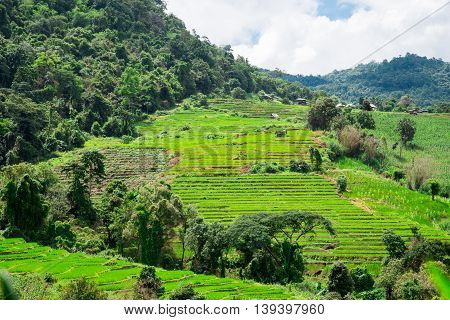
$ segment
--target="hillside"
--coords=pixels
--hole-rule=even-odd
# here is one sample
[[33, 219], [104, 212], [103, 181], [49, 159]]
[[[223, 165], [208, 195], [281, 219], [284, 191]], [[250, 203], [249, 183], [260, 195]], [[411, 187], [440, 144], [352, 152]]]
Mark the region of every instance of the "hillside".
[[380, 63], [372, 62], [368, 64], [360, 65], [352, 69], [333, 72], [324, 76], [306, 76], [300, 75], [296, 76], [281, 74], [282, 78], [290, 81], [299, 82], [311, 88], [324, 90], [331, 95], [335, 95], [345, 101], [357, 104], [360, 97], [368, 98], [373, 97], [384, 99], [393, 98], [398, 99], [406, 95], [410, 96], [417, 105], [424, 107], [443, 101], [450, 102], [450, 64], [441, 60], [422, 57], [412, 54], [407, 54], [406, 56], [395, 58], [390, 61], [386, 60]]
[[10, 164], [47, 158], [57, 151], [68, 151], [83, 145], [89, 134], [119, 137], [135, 135], [134, 124], [146, 114], [172, 108], [184, 98], [197, 95], [226, 95], [231, 94], [242, 97], [262, 90], [287, 99], [294, 99], [301, 96], [312, 96], [309, 89], [271, 78], [260, 72], [243, 58], [235, 57], [229, 47], [221, 48], [211, 44], [208, 40], [186, 30], [183, 22], [174, 16], [167, 14], [164, 2], [159, 0], [102, 0], [98, 1], [80, 0], [39, 0], [33, 1], [9, 0], [0, 3], [0, 165]]

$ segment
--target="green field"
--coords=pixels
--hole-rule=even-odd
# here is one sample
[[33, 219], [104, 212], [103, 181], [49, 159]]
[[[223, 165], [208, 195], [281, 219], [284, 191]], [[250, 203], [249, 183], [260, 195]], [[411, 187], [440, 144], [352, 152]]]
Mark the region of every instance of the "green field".
[[[157, 178], [166, 178], [186, 205], [193, 204], [197, 206], [200, 214], [208, 221], [232, 222], [237, 216], [262, 212], [277, 213], [292, 210], [303, 210], [319, 213], [331, 220], [337, 232], [336, 238], [320, 232], [314, 239], [304, 243], [304, 250], [310, 272], [339, 260], [350, 265], [366, 264], [375, 272], [386, 253], [380, 237], [385, 229], [392, 229], [408, 240], [411, 225], [419, 225], [424, 236], [434, 239], [449, 240], [446, 230], [449, 214], [448, 200], [431, 201], [430, 197], [407, 189], [372, 172], [370, 168], [357, 161], [344, 159], [330, 173], [331, 177], [314, 174], [304, 175], [286, 172], [272, 175], [255, 175], [248, 173], [251, 165], [259, 161], [277, 162], [286, 166], [291, 159], [302, 158], [309, 161], [308, 150], [310, 146], [322, 147], [321, 135], [304, 129], [307, 107], [265, 104], [246, 103], [229, 100], [214, 100], [208, 109], [176, 110], [158, 115], [141, 123], [137, 128], [141, 136], [127, 145], [121, 139], [95, 138], [88, 141], [84, 149], [62, 154], [49, 162], [59, 173], [61, 166], [87, 150], [99, 150], [106, 156], [107, 180], [122, 179], [132, 188]], [[61, 281], [83, 275], [94, 278], [107, 291], [127, 294], [141, 267], [120, 261], [110, 267], [104, 258], [92, 257], [39, 247], [34, 244], [17, 243], [13, 241], [2, 244], [8, 254], [3, 254], [0, 267], [15, 272], [51, 272], [59, 266], [55, 273]], [[192, 282], [211, 299], [293, 298], [294, 294], [278, 287], [261, 286], [250, 282], [196, 275], [187, 271], [158, 271], [168, 290], [184, 282]], [[349, 181], [349, 190], [344, 196], [338, 195], [333, 179], [344, 173]], [[431, 137], [422, 138], [418, 132], [417, 143], [430, 143]], [[287, 136], [277, 137], [275, 131], [287, 129]], [[442, 165], [449, 162], [445, 157], [437, 156]], [[385, 115], [377, 113], [377, 123]], [[272, 113], [277, 113], [278, 119], [271, 118]], [[382, 133], [384, 127], [380, 125], [378, 130]], [[28, 254], [27, 245], [33, 248]], [[444, 153], [442, 149], [432, 149]]]
[[[56, 250], [33, 243], [27, 243], [20, 239], [0, 239], [0, 269], [5, 269], [12, 273], [36, 273], [41, 274], [50, 273], [57, 279], [59, 284], [64, 284], [69, 281], [83, 276], [98, 283], [99, 287], [109, 293], [111, 298], [132, 298], [131, 290], [142, 268], [141, 265], [119, 260], [87, 255], [82, 253], [69, 253], [63, 250]], [[157, 274], [162, 280], [167, 295], [172, 290], [183, 284], [192, 283], [197, 291], [205, 294], [206, 298], [211, 300], [232, 299], [271, 299], [275, 300], [282, 299], [311, 299], [312, 297], [296, 292], [291, 292], [286, 288], [279, 286], [262, 285], [254, 282], [204, 275], [197, 275], [189, 271], [169, 271], [158, 269]]]
[[[402, 113], [391, 113], [375, 112], [373, 113], [376, 124], [376, 130], [368, 130], [380, 138], [385, 137], [388, 143], [388, 157], [394, 166], [402, 168], [407, 167], [413, 158], [425, 158], [429, 159], [433, 162], [434, 176], [444, 183], [448, 185], [450, 178], [450, 152], [449, 148], [450, 134], [450, 119], [448, 115], [424, 115], [414, 116]], [[414, 140], [415, 147], [411, 148], [405, 148], [402, 152], [402, 158], [399, 157], [399, 149], [393, 151], [391, 146], [399, 140], [398, 134], [395, 130], [398, 123], [404, 117], [411, 118], [416, 124], [416, 134]]]

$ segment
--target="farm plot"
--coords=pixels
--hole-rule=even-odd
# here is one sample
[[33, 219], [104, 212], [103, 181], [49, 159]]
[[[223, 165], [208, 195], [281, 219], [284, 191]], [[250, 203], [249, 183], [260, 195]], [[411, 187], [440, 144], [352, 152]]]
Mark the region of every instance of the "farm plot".
[[[310, 263], [329, 263], [339, 260], [350, 263], [379, 263], [385, 254], [385, 249], [381, 241], [383, 230], [392, 229], [406, 238], [411, 235], [409, 227], [414, 223], [401, 216], [381, 214], [364, 210], [354, 205], [349, 201], [338, 196], [333, 183], [320, 176], [314, 175], [280, 174], [282, 175], [245, 175], [230, 177], [177, 177], [173, 183], [173, 189], [182, 199], [184, 203], [197, 205], [201, 215], [209, 221], [231, 222], [238, 216], [262, 212], [277, 213], [293, 210], [300, 210], [309, 211], [321, 214], [331, 220], [337, 232], [337, 237], [332, 238], [325, 234], [319, 232], [314, 240], [305, 243], [305, 255]], [[445, 233], [424, 226], [421, 230], [426, 237], [438, 239], [448, 239]]]
[[[244, 118], [231, 115], [227, 113], [207, 110], [178, 110], [166, 116], [159, 116], [154, 122], [145, 122], [139, 125], [138, 129], [142, 136], [126, 147], [131, 148], [155, 148], [168, 150], [170, 158], [169, 162], [171, 167], [170, 173], [176, 174], [221, 175], [239, 174], [257, 161], [275, 161], [286, 165], [292, 158], [306, 158], [310, 146], [314, 144], [315, 137], [310, 131], [302, 129], [300, 125], [281, 120], [266, 118]], [[100, 149], [106, 145], [118, 147], [123, 147], [117, 140], [103, 139], [93, 139], [87, 143], [87, 147]], [[287, 130], [287, 136], [277, 137], [274, 131], [278, 130]]]
[[[37, 273], [41, 274], [50, 273], [57, 279], [59, 284], [63, 284], [69, 281], [83, 276], [97, 282], [101, 289], [109, 292], [112, 298], [131, 298], [131, 290], [143, 266], [120, 260], [110, 259], [78, 253], [69, 253], [63, 250], [56, 250], [33, 243], [27, 243], [21, 239], [0, 239], [0, 269], [4, 269], [12, 273]], [[172, 290], [183, 284], [192, 283], [196, 290], [204, 294], [208, 300], [233, 299], [259, 299], [264, 300], [311, 299], [312, 297], [306, 297], [280, 286], [263, 285], [250, 281], [244, 281], [227, 278], [218, 278], [214, 276], [198, 275], [188, 271], [168, 271], [161, 269], [157, 269], [157, 275], [162, 279], [167, 295]]]
[[252, 118], [268, 118], [272, 116], [272, 114], [276, 114], [283, 118], [290, 117], [296, 117], [305, 120], [308, 108], [305, 106], [291, 106], [283, 105], [279, 103], [271, 102], [247, 101], [240, 100], [218, 99], [214, 99], [210, 101], [210, 108], [217, 110], [239, 113]]
[[[97, 188], [93, 190], [94, 194], [100, 193], [110, 181], [117, 180], [121, 180], [125, 182], [129, 188], [134, 188], [154, 180], [155, 175], [166, 170], [168, 163], [168, 156], [165, 150], [161, 149], [147, 148], [121, 148], [110, 148], [100, 149], [100, 153], [105, 156], [105, 165], [106, 177]], [[67, 182], [67, 177], [61, 171], [62, 166], [57, 166], [56, 170], [62, 182]]]

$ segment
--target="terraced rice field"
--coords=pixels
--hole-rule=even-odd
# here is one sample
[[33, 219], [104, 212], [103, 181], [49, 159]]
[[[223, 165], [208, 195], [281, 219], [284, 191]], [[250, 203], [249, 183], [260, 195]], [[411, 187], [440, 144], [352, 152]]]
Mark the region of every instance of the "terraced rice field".
[[[156, 174], [167, 170], [168, 156], [164, 149], [144, 148], [128, 148], [122, 147], [120, 148], [111, 148], [101, 149], [99, 152], [105, 156], [105, 167], [106, 177], [101, 183], [92, 193], [99, 194], [106, 186], [110, 181], [117, 180], [123, 180], [128, 186], [131, 189], [154, 180]], [[61, 170], [64, 164], [56, 167], [56, 171], [59, 177], [62, 182], [67, 182], [68, 178]]]
[[[210, 221], [231, 222], [238, 216], [262, 212], [277, 213], [293, 210], [304, 210], [321, 214], [331, 220], [337, 232], [337, 238], [331, 238], [326, 234], [319, 232], [315, 239], [306, 243], [305, 253], [310, 263], [322, 263], [327, 264], [338, 260], [351, 263], [379, 263], [385, 254], [385, 248], [381, 241], [382, 232], [386, 229], [392, 229], [406, 238], [410, 235], [410, 227], [413, 223], [403, 216], [388, 215], [362, 209], [337, 194], [333, 183], [320, 176], [314, 175], [283, 174], [279, 175], [246, 175], [227, 177], [177, 177], [172, 184], [174, 192], [181, 196], [184, 202], [196, 205], [201, 215]], [[429, 238], [442, 239], [448, 240], [448, 236], [444, 233], [428, 227], [422, 227], [421, 232]]]
[[307, 107], [279, 105], [278, 103], [270, 102], [248, 101], [223, 99], [212, 99], [210, 103], [211, 108], [216, 110], [225, 111], [237, 112], [251, 118], [270, 118], [272, 114], [277, 114], [283, 117], [292, 117], [305, 118], [307, 113]]
[[[143, 266], [121, 260], [107, 259], [103, 257], [91, 256], [80, 253], [69, 253], [63, 250], [56, 250], [33, 243], [27, 243], [20, 239], [0, 239], [0, 269], [5, 269], [12, 273], [36, 273], [41, 274], [50, 273], [57, 279], [59, 284], [64, 284], [71, 280], [84, 276], [98, 283], [100, 288], [109, 292], [112, 298], [130, 298], [132, 288]], [[205, 294], [206, 298], [211, 300], [232, 299], [304, 299], [305, 297], [280, 286], [261, 285], [251, 281], [244, 281], [227, 278], [221, 278], [205, 275], [197, 275], [188, 271], [169, 271], [158, 269], [156, 274], [162, 279], [167, 295], [172, 290], [183, 284], [192, 283], [197, 291]]]

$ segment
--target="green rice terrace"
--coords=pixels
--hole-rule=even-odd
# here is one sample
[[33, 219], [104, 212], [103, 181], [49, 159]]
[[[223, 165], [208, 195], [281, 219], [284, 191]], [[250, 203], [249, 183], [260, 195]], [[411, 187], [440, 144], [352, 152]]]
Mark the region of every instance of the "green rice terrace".
[[[130, 298], [132, 288], [142, 268], [139, 264], [130, 263], [125, 261], [87, 255], [82, 253], [69, 253], [63, 250], [56, 250], [33, 243], [27, 243], [20, 239], [0, 240], [0, 269], [5, 269], [13, 273], [37, 273], [41, 274], [50, 273], [62, 284], [83, 276], [97, 282], [100, 288], [110, 293], [113, 298]], [[206, 298], [211, 300], [234, 299], [244, 300], [249, 299], [303, 299], [307, 297], [291, 292], [286, 287], [263, 285], [254, 282], [204, 275], [197, 275], [189, 271], [168, 271], [157, 268], [157, 274], [162, 280], [167, 295], [172, 290], [185, 283], [191, 283], [197, 291], [205, 294]]]
[[[280, 173], [276, 174], [250, 174], [250, 167], [258, 161], [275, 162], [285, 166], [293, 159], [309, 160], [309, 150], [311, 146], [322, 148], [321, 133], [305, 130], [305, 119], [308, 108], [303, 106], [287, 106], [279, 104], [228, 100], [213, 100], [208, 108], [184, 110], [180, 108], [169, 112], [161, 112], [138, 125], [139, 138], [126, 143], [119, 139], [107, 138], [91, 138], [82, 150], [64, 153], [49, 162], [64, 181], [60, 168], [82, 152], [88, 150], [99, 150], [106, 158], [106, 178], [98, 192], [110, 181], [121, 178], [132, 188], [149, 181], [164, 178], [170, 183], [175, 194], [179, 195], [184, 204], [191, 204], [197, 207], [200, 215], [210, 222], [230, 223], [239, 216], [260, 213], [279, 213], [294, 210], [302, 210], [321, 214], [332, 222], [337, 234], [333, 238], [320, 230], [315, 238], [304, 243], [304, 253], [311, 274], [317, 268], [322, 268], [338, 260], [351, 265], [363, 264], [377, 271], [386, 251], [381, 239], [384, 230], [391, 229], [408, 240], [411, 225], [418, 225], [422, 234], [427, 238], [448, 241], [450, 236], [436, 225], [435, 220], [443, 223], [448, 220], [449, 209], [448, 202], [432, 202], [429, 197], [409, 190], [381, 177], [362, 164], [341, 162], [332, 171], [331, 177], [315, 174]], [[97, 281], [101, 288], [118, 296], [127, 296], [141, 266], [123, 261], [110, 261], [104, 258], [77, 253], [71, 254], [15, 239], [0, 241], [0, 267], [13, 272], [53, 273], [61, 282], [84, 275]], [[191, 283], [209, 299], [289, 299], [300, 297], [282, 287], [260, 285], [252, 282], [194, 274], [188, 271], [165, 271], [159, 268], [158, 275], [163, 279], [165, 288], [170, 291], [181, 283]], [[349, 191], [342, 195], [337, 194], [334, 178], [344, 172], [349, 178]], [[277, 130], [286, 130], [285, 134], [277, 134]]]

